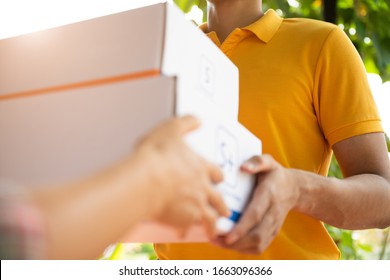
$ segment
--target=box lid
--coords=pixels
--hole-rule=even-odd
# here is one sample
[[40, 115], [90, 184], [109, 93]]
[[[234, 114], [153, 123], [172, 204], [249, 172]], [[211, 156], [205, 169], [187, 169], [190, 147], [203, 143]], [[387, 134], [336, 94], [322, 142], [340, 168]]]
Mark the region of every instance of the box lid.
[[67, 85], [81, 82], [96, 81], [112, 77], [126, 78], [126, 75], [137, 73], [151, 75], [151, 71], [159, 71], [161, 63], [164, 38], [165, 4], [158, 4], [101, 17], [67, 25], [3, 40], [0, 40], [0, 96], [4, 95]]

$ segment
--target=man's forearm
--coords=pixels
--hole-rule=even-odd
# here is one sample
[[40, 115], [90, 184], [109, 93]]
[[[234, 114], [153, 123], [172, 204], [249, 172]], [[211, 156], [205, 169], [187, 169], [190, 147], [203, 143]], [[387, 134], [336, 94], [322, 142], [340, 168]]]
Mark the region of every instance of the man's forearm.
[[372, 174], [365, 174], [352, 176], [344, 179], [330, 178], [299, 170], [291, 169], [292, 176], [300, 191], [299, 199], [295, 210], [306, 214], [316, 218], [334, 226], [346, 229], [384, 228], [390, 226], [390, 181], [378, 175]]

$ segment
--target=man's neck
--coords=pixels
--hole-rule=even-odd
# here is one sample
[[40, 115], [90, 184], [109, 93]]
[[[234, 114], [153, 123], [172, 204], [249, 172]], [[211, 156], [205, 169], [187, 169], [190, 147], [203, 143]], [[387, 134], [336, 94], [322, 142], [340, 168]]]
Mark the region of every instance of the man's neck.
[[222, 43], [235, 28], [239, 28], [247, 26], [259, 19], [263, 15], [262, 10], [262, 1], [258, 0], [209, 0], [208, 7], [208, 27], [209, 31], [215, 31], [217, 34], [219, 39]]

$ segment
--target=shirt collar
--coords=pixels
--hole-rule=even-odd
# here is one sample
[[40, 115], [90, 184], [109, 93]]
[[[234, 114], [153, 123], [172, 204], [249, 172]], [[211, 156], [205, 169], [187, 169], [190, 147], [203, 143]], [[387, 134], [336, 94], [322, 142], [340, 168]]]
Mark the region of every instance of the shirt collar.
[[[270, 9], [257, 21], [245, 27], [241, 28], [243, 30], [247, 30], [251, 32], [257, 36], [262, 42], [268, 43], [273, 37], [276, 33], [280, 26], [283, 20], [274, 10]], [[217, 41], [217, 34], [213, 31], [208, 33], [208, 27], [207, 23], [203, 23], [199, 28], [208, 35], [213, 41]]]
[[246, 27], [242, 28], [242, 29], [251, 31], [252, 32], [261, 40], [266, 43], [268, 43], [273, 37], [276, 33], [280, 26], [283, 20], [274, 10], [270, 9], [258, 20], [250, 25]]

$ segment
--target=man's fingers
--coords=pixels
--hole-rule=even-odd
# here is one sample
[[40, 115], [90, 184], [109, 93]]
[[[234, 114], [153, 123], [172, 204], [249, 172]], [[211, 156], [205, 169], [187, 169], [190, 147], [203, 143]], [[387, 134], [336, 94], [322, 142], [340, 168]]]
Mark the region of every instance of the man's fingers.
[[244, 162], [241, 166], [241, 170], [248, 173], [252, 174], [256, 174], [257, 173], [271, 170], [277, 166], [277, 162], [273, 159], [273, 157], [267, 154], [260, 156], [254, 156], [248, 160]]
[[279, 220], [277, 216], [278, 211], [275, 207], [271, 207], [267, 212], [261, 222], [249, 232], [246, 238], [245, 242], [240, 242], [233, 245], [235, 248], [243, 253], [255, 254], [259, 254], [263, 252], [270, 244], [276, 236], [284, 220]]
[[262, 220], [269, 207], [268, 198], [260, 192], [258, 196], [256, 196], [260, 199], [253, 199], [250, 203], [235, 227], [233, 229], [227, 236], [225, 240], [228, 245], [232, 244], [236, 242], [241, 238], [247, 234], [250, 230]]

